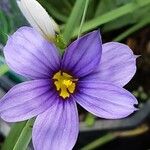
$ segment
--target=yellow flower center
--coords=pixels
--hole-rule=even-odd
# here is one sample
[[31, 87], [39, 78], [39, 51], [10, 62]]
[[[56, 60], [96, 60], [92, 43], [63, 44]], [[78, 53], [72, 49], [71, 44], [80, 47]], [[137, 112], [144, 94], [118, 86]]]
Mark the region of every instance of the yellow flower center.
[[56, 90], [59, 91], [59, 95], [63, 98], [65, 99], [66, 98], [70, 97], [71, 94], [74, 93], [76, 87], [76, 83], [78, 80], [79, 79], [75, 79], [70, 75], [64, 72], [58, 71], [60, 72], [57, 72], [53, 77], [55, 87], [56, 85]]

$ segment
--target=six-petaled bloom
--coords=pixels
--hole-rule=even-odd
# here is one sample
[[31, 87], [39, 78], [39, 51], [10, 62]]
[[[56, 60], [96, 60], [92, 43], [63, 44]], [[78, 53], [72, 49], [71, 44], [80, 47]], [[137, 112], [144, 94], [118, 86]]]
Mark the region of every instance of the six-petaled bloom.
[[77, 139], [79, 130], [79, 122], [76, 102], [88, 111], [101, 118], [114, 119], [126, 117], [136, 110], [134, 106], [137, 102], [136, 98], [129, 92], [122, 88], [124, 85], [128, 83], [135, 73], [136, 69], [136, 57], [128, 46], [115, 42], [110, 42], [102, 45], [101, 38], [99, 31], [94, 31], [78, 39], [72, 43], [66, 48], [65, 53], [61, 56], [54, 44], [47, 41], [36, 31], [32, 28], [28, 27], [22, 27], [10, 37], [4, 49], [4, 53], [6, 61], [10, 68], [17, 73], [26, 77], [30, 80], [15, 86], [0, 100], [0, 115], [3, 120], [10, 122], [14, 122], [26, 120], [31, 118], [37, 116], [33, 127], [32, 138], [35, 150], [71, 150], [73, 147]]

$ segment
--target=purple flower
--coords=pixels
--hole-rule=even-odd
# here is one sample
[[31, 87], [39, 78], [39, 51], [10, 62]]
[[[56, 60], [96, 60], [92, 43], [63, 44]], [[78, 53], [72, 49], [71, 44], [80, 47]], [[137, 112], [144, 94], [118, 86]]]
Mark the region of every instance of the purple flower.
[[128, 46], [115, 42], [110, 42], [102, 45], [101, 38], [99, 31], [92, 32], [80, 38], [69, 45], [62, 57], [55, 46], [55, 45], [47, 41], [32, 28], [28, 27], [22, 27], [10, 37], [4, 49], [4, 53], [6, 61], [10, 68], [19, 74], [29, 78], [30, 80], [15, 86], [0, 100], [0, 117], [6, 121], [13, 122], [22, 121], [37, 116], [33, 128], [33, 143], [35, 150], [68, 150], [72, 149], [77, 139], [79, 130], [79, 122], [76, 102], [88, 111], [99, 117], [110, 119], [114, 119], [126, 117], [136, 110], [134, 106], [137, 102], [136, 98], [130, 93], [124, 89], [122, 87], [130, 81], [136, 71], [136, 57], [129, 48]]

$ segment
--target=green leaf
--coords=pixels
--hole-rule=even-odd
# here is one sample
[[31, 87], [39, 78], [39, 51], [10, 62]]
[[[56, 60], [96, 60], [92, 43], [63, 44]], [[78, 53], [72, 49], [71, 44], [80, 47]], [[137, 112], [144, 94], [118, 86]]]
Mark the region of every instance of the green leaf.
[[14, 23], [14, 29], [11, 31], [14, 31], [21, 26], [22, 26], [26, 24], [26, 20], [23, 16], [16, 2], [16, 0], [9, 0], [10, 6], [11, 6], [10, 10], [11, 14], [7, 14], [9, 15], [9, 18], [10, 16], [13, 21]]
[[45, 1], [55, 8], [57, 11], [57, 13], [58, 11], [60, 15], [61, 14], [65, 16], [69, 16], [72, 6], [73, 5], [69, 2], [72, 0], [70, 0], [67, 2], [66, 3], [67, 0], [60, 0], [62, 1], [58, 0], [39, 0], [44, 2]]
[[122, 6], [130, 2], [136, 1], [134, 0], [101, 0], [97, 5], [97, 10], [96, 8], [95, 16], [98, 16], [103, 14], [107, 12], [117, 8], [118, 7]]
[[[86, 1], [84, 0], [76, 0], [76, 2], [71, 13], [71, 15], [70, 15], [68, 20], [65, 26], [65, 29], [63, 33], [63, 36], [67, 44], [69, 42], [71, 38], [74, 31], [74, 28], [77, 26], [79, 26], [79, 24], [81, 17], [82, 16], [85, 4]], [[79, 31], [78, 29], [77, 33]]]
[[[131, 2], [125, 5], [108, 12], [100, 16], [96, 17], [95, 18], [90, 20], [90, 21], [85, 22], [85, 24], [83, 26], [82, 32], [86, 32], [95, 28], [99, 27], [99, 26], [109, 22], [125, 15], [133, 12], [138, 9], [147, 5], [150, 4], [150, 0], [136, 0], [133, 2]], [[74, 32], [73, 37], [77, 37], [79, 28], [75, 28], [77, 29]]]
[[11, 128], [10, 132], [5, 141], [2, 147], [2, 150], [26, 150], [28, 145], [30, 142], [32, 134], [32, 130], [33, 124], [35, 119], [33, 118], [34, 119], [30, 119], [30, 120], [18, 123], [15, 123]]
[[28, 145], [30, 142], [32, 135], [32, 129], [34, 121], [34, 119], [31, 119], [27, 121], [26, 124], [22, 130], [22, 131], [12, 150], [26, 150]]
[[143, 16], [145, 16], [144, 18], [149, 15], [147, 12], [150, 12], [150, 5], [146, 6], [141, 9], [141, 8], [136, 10], [135, 12], [131, 13], [119, 18], [108, 23], [104, 25], [103, 29], [102, 27], [103, 32], [106, 32], [121, 28], [125, 26], [139, 22], [139, 20], [143, 19]]
[[18, 139], [19, 135], [21, 134], [22, 130], [26, 124], [26, 121], [22, 122], [13, 124], [9, 133], [9, 134], [5, 140], [3, 146], [2, 145], [2, 150], [13, 150], [13, 148]]
[[83, 25], [83, 24], [85, 20], [86, 15], [88, 7], [90, 1], [88, 0], [86, 0], [86, 1], [83, 13], [80, 25], [78, 35], [79, 38], [81, 33]]
[[115, 2], [113, 1], [115, 0], [111, 1], [113, 0], [103, 0], [99, 1], [99, 3], [97, 4], [97, 8], [95, 14], [96, 17], [105, 13], [111, 10], [116, 8], [117, 7]]
[[45, 7], [46, 9], [49, 13], [51, 15], [56, 19], [60, 20], [58, 21], [66, 22], [67, 20], [67, 16], [66, 16], [56, 9], [54, 5], [53, 5], [49, 2], [41, 0], [37, 0], [43, 5], [44, 9]]
[[92, 19], [95, 15], [95, 9], [96, 11], [98, 1], [94, 0], [90, 0], [88, 6], [89, 6], [86, 13], [86, 20], [88, 20]]
[[8, 29], [8, 24], [6, 16], [3, 11], [0, 10], [0, 37], [1, 35], [0, 41], [4, 44], [5, 43], [7, 39]]
[[122, 40], [131, 34], [143, 27], [149, 24], [150, 22], [150, 18], [148, 17], [149, 18], [145, 18], [138, 23], [134, 25], [121, 34], [112, 41], [121, 41]]

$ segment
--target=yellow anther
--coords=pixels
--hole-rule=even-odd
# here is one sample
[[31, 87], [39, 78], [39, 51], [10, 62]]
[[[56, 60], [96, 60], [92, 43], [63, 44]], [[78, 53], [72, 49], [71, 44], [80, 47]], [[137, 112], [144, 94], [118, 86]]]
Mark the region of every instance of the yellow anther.
[[58, 72], [53, 76], [54, 84], [56, 86], [56, 90], [59, 91], [59, 95], [63, 98], [65, 98], [63, 99], [67, 98], [75, 91], [76, 83], [78, 80], [73, 78], [72, 76], [66, 73], [60, 71]]
[[67, 87], [71, 86], [73, 82], [70, 80], [65, 80], [64, 79], [63, 84], [67, 86], [65, 87]]

